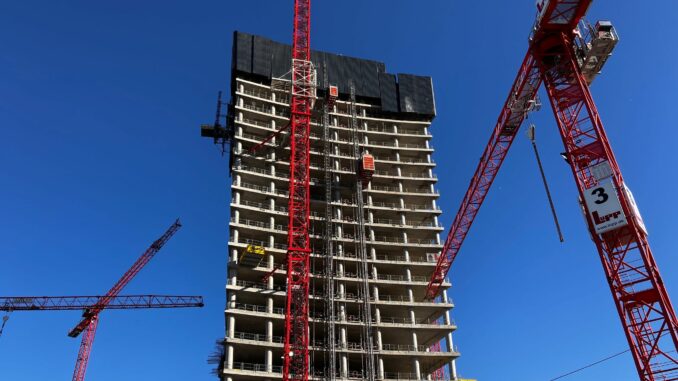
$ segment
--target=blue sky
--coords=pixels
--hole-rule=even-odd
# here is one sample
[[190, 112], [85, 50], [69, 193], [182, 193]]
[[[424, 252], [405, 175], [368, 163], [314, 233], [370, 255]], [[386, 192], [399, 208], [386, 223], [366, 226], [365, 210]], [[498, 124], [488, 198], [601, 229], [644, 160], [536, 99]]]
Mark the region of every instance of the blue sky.
[[[216, 91], [228, 89], [232, 32], [236, 29], [284, 41], [290, 41], [292, 1], [238, 1], [61, 2], [41, 1], [4, 2], [0, 12], [0, 76], [0, 148], [2, 228], [0, 232], [0, 295], [83, 295], [104, 293], [142, 252], [178, 216], [186, 225], [128, 287], [125, 293], [204, 294], [207, 306], [200, 310], [108, 311], [103, 313], [88, 372], [91, 380], [213, 380], [205, 360], [224, 331], [223, 313], [229, 193], [227, 161], [209, 141], [199, 137], [198, 124], [212, 121]], [[458, 366], [462, 376], [484, 380], [545, 380], [627, 348], [598, 257], [579, 212], [574, 181], [558, 153], [563, 150], [549, 106], [529, 118], [538, 125], [539, 146], [567, 241], [558, 243], [529, 142], [521, 132], [452, 270], [456, 346], [463, 353]], [[524, 54], [534, 14], [534, 1], [314, 1], [312, 47], [386, 62], [389, 71], [432, 75], [439, 114], [432, 128], [445, 227], [451, 222]], [[613, 20], [622, 40], [592, 90], [628, 185], [632, 188], [650, 232], [651, 243], [671, 295], [678, 296], [678, 261], [673, 248], [678, 203], [672, 190], [678, 185], [674, 144], [678, 139], [674, 113], [678, 90], [675, 16], [678, 4], [670, 0], [643, 2], [596, 0], [588, 18]], [[0, 343], [0, 372], [4, 380], [69, 379], [80, 343], [65, 334], [80, 319], [77, 312], [13, 313]], [[631, 358], [628, 354], [568, 378], [572, 380], [636, 380]]]

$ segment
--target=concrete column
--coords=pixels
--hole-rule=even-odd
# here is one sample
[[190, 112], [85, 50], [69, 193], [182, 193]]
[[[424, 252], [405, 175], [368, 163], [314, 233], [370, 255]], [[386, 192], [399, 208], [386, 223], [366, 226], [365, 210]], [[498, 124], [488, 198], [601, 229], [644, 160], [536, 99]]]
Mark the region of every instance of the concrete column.
[[272, 297], [268, 297], [267, 300], [267, 312], [269, 313], [273, 313], [273, 308], [274, 306], [273, 299]]
[[234, 350], [233, 345], [228, 344], [226, 350], [226, 363], [225, 365], [226, 369], [233, 369], [233, 364]]
[[[239, 256], [239, 252], [237, 248], [232, 249], [231, 260], [233, 263], [238, 263]], [[235, 272], [231, 275], [235, 276]]]
[[378, 378], [383, 380], [385, 378], [384, 375], [384, 365], [383, 358], [379, 357], [378, 360]]
[[233, 316], [229, 316], [228, 319], [227, 329], [228, 329], [227, 333], [227, 337], [230, 338], [234, 338], [235, 326], [235, 317]]
[[377, 329], [376, 332], [376, 338], [377, 344], [376, 342], [377, 348], [377, 349], [381, 351], [383, 347], [382, 336], [381, 330]]
[[240, 107], [244, 107], [244, 99], [242, 97], [238, 97], [237, 100], [237, 105]]
[[379, 290], [377, 286], [373, 286], [373, 289], [372, 289], [374, 301], [379, 301]]
[[342, 348], [346, 348], [347, 344], [346, 328], [343, 325], [340, 329], [340, 343]]
[[414, 372], [416, 375], [417, 379], [420, 379], [421, 375], [420, 365], [419, 360], [415, 358], [413, 361], [413, 364]]
[[239, 233], [238, 229], [232, 229], [233, 242], [236, 243], [240, 242], [239, 241]]
[[243, 133], [243, 129], [242, 126], [238, 125], [236, 132], [237, 136], [242, 137]]
[[379, 308], [375, 306], [375, 313], [374, 315], [375, 321], [378, 325], [381, 321], [380, 309]]
[[[449, 364], [450, 378], [452, 380], [457, 380], [457, 375], [456, 364], [455, 360], [451, 360]], [[451, 333], [448, 333], [446, 339], [448, 352], [455, 352], [452, 335]], [[448, 326], [450, 323], [449, 311], [446, 311], [445, 319]]]
[[409, 311], [410, 318], [411, 324], [416, 324], [416, 320], [415, 313], [414, 309], [410, 308]]
[[235, 209], [234, 212], [234, 223], [239, 223], [240, 218], [240, 211], [237, 209]]
[[272, 372], [273, 360], [273, 356], [271, 348], [266, 350], [265, 359], [265, 363], [266, 371], [268, 372]]
[[238, 92], [243, 93], [244, 93], [244, 84], [240, 83], [238, 85]]
[[411, 261], [409, 253], [410, 252], [406, 249], [405, 248], [403, 252], [405, 259], [406, 262], [410, 262]]
[[407, 293], [409, 301], [410, 302], [415, 302], [413, 294], [413, 289], [410, 287], [407, 288]]
[[266, 332], [267, 340], [268, 342], [272, 342], [273, 336], [273, 322], [271, 319], [267, 319], [266, 324]]
[[372, 260], [376, 260], [377, 258], [376, 249], [373, 247], [371, 247], [370, 250], [370, 256]]
[[417, 335], [415, 331], [412, 331], [412, 345], [413, 345], [415, 349], [413, 350], [418, 351], [418, 339]]
[[343, 282], [338, 282], [338, 298], [343, 299], [345, 298], [345, 286]]
[[[239, 205], [240, 203], [241, 196], [239, 191], [234, 191], [234, 204]], [[238, 186], [240, 182], [239, 176], [238, 177]]]
[[346, 353], [341, 355], [340, 375], [343, 378], [347, 378], [348, 376], [348, 362]]

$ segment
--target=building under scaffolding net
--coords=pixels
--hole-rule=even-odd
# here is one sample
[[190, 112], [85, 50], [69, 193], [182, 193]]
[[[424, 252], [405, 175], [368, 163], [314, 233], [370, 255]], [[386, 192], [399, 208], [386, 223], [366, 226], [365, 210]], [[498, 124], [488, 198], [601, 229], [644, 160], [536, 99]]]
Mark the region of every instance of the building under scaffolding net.
[[[453, 305], [444, 291], [435, 301], [424, 301], [426, 287], [441, 247], [438, 199], [430, 126], [436, 112], [431, 77], [387, 73], [383, 63], [316, 51], [311, 56], [317, 70], [318, 91], [311, 132], [311, 224], [310, 359], [312, 379], [421, 380], [457, 380], [454, 361], [459, 355], [451, 339], [456, 326], [449, 315]], [[215, 358], [222, 380], [258, 380], [282, 378], [289, 167], [289, 139], [285, 128], [289, 122], [289, 95], [290, 47], [261, 37], [238, 32], [234, 34], [230, 103], [224, 119], [217, 118], [218, 134], [204, 126], [204, 136], [219, 136], [230, 142], [231, 204], [226, 319], [226, 335]]]

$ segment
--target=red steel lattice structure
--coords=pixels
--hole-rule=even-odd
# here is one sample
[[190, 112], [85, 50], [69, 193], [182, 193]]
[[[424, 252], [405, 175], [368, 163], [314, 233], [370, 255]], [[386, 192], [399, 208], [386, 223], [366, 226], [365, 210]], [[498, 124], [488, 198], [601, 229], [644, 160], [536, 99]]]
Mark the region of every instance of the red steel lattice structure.
[[98, 323], [98, 316], [100, 312], [107, 308], [119, 293], [155, 255], [176, 232], [182, 226], [178, 218], [167, 230], [164, 234], [153, 243], [137, 260], [132, 266], [104, 296], [91, 308], [86, 310], [80, 323], [69, 332], [69, 336], [76, 337], [84, 331], [80, 346], [72, 381], [83, 381], [85, 376], [88, 362]]
[[290, 144], [289, 215], [287, 265], [287, 287], [283, 367], [283, 380], [307, 380], [309, 371], [308, 345], [309, 341], [308, 325], [309, 265], [310, 252], [309, 227], [310, 220], [309, 216], [310, 200], [309, 187], [310, 175], [309, 171], [310, 153], [309, 141], [311, 121], [311, 113], [315, 96], [315, 71], [310, 60], [310, 0], [295, 0], [292, 53]]
[[678, 321], [653, 256], [640, 218], [636, 213], [633, 200], [625, 190], [626, 186], [586, 81], [575, 56], [575, 28], [590, 6], [592, 0], [553, 0], [545, 3], [535, 27], [527, 54], [457, 215], [451, 228], [427, 290], [427, 298], [435, 297], [440, 291], [440, 287], [516, 135], [517, 131], [535, 99], [537, 90], [543, 80], [561, 134], [566, 156], [578, 188], [580, 200], [585, 200], [585, 194], [594, 190], [600, 184], [591, 171], [594, 166], [609, 165], [612, 181], [624, 214], [629, 217], [627, 226], [597, 234], [586, 203], [581, 202], [591, 235], [600, 257], [640, 379], [644, 381], [663, 381], [678, 380]]

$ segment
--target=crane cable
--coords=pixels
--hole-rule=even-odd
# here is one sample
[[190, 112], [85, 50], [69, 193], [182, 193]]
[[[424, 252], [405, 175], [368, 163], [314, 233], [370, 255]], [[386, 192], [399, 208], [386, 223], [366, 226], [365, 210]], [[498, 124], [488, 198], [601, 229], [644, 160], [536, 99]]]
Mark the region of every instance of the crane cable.
[[612, 355], [597, 361], [575, 370], [569, 372], [554, 378], [553, 378], [548, 381], [553, 381], [561, 379], [589, 368], [599, 364], [601, 363], [612, 359], [628, 352], [630, 352], [630, 348], [621, 352]]

